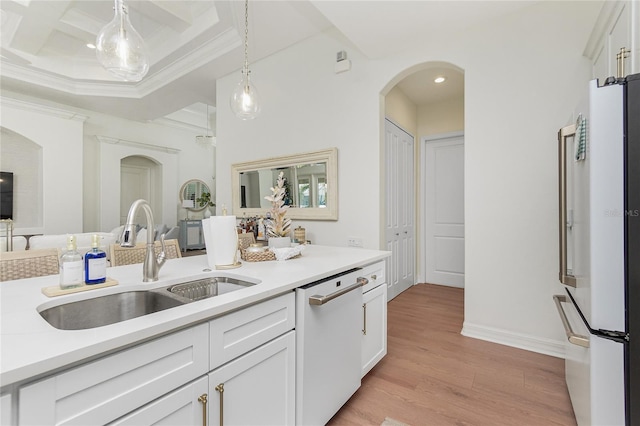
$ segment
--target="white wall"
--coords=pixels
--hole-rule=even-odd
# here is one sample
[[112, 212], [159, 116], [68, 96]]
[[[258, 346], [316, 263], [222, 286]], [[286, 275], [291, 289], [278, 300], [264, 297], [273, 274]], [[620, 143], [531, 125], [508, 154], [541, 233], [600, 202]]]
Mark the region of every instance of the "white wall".
[[[426, 40], [419, 51], [408, 51], [394, 57], [372, 60], [363, 57], [334, 30], [310, 39], [252, 65], [252, 75], [263, 99], [263, 116], [249, 123], [235, 120], [226, 106], [237, 75], [218, 80], [218, 197], [230, 205], [230, 163], [239, 162], [336, 146], [339, 153], [339, 221], [304, 224], [319, 244], [345, 245], [345, 236], [363, 236], [365, 247], [380, 248], [381, 218], [380, 197], [380, 150], [384, 104], [379, 99], [401, 79], [431, 61], [444, 61], [462, 68], [465, 74], [465, 197], [466, 247], [465, 334], [549, 353], [562, 355], [563, 331], [550, 296], [561, 288], [557, 282], [556, 132], [566, 122], [590, 75], [590, 63], [581, 55], [601, 4], [594, 2], [539, 2], [517, 13], [471, 29], [449, 40]], [[352, 71], [334, 75], [333, 58], [338, 50], [346, 50], [352, 60]]]
[[[17, 230], [26, 234], [50, 234], [78, 232], [109, 231], [119, 223], [119, 211], [120, 159], [130, 155], [144, 155], [165, 164], [163, 171], [163, 209], [156, 214], [158, 220], [172, 226], [187, 215], [179, 202], [179, 191], [182, 184], [189, 179], [200, 179], [214, 188], [215, 164], [215, 149], [201, 146], [195, 143], [195, 136], [202, 133], [202, 129], [191, 126], [176, 127], [153, 122], [142, 123], [53, 103], [49, 101], [3, 92], [0, 125], [43, 146], [43, 223], [41, 227]], [[109, 161], [101, 156], [98, 136], [111, 140], [123, 140], [123, 144], [110, 147]], [[197, 217], [197, 213], [189, 213], [191, 218]], [[124, 109], [127, 101], [122, 100]]]
[[419, 108], [409, 99], [405, 93], [396, 86], [391, 89], [385, 97], [385, 114], [387, 118], [391, 119], [394, 123], [413, 136], [415, 140], [419, 140], [418, 135], [419, 122], [418, 115]]
[[419, 139], [426, 136], [447, 133], [464, 130], [464, 98], [455, 98], [439, 102], [422, 105], [417, 108], [418, 131]]
[[[20, 227], [19, 222], [16, 226], [15, 234], [58, 233], [82, 232], [82, 197], [83, 189], [82, 170], [83, 148], [82, 142], [83, 122], [84, 118], [68, 111], [45, 108], [36, 108], [31, 104], [2, 97], [2, 113], [0, 117], [0, 126], [5, 128], [34, 142], [42, 147], [42, 219], [30, 222], [29, 227]], [[14, 198], [15, 204], [23, 201]]]
[[[238, 74], [229, 75], [217, 81], [217, 169], [218, 213], [223, 203], [231, 207], [231, 164], [235, 163], [338, 147], [339, 221], [294, 221], [293, 227], [300, 225], [306, 228], [307, 236], [314, 244], [346, 246], [347, 235], [363, 238], [364, 247], [377, 247], [379, 240], [379, 224], [380, 152], [378, 127], [379, 91], [371, 86], [372, 64], [359, 53], [350, 49], [337, 33], [333, 32], [312, 38], [251, 65], [252, 79], [263, 100], [262, 115], [253, 121], [242, 121], [235, 118], [228, 107], [230, 94], [238, 80]], [[350, 72], [334, 74], [335, 52], [348, 49], [353, 68]]]

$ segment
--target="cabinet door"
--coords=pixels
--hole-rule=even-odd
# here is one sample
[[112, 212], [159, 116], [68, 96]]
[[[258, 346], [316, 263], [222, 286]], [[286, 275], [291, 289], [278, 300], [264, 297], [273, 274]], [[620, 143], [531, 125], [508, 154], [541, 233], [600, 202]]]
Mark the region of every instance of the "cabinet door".
[[13, 424], [12, 419], [12, 399], [11, 394], [5, 394], [0, 397], [0, 426], [8, 426]]
[[19, 393], [18, 417], [21, 425], [75, 425], [104, 424], [117, 419], [208, 372], [208, 324], [205, 323], [147, 342], [68, 370], [29, 385], [20, 388]]
[[159, 426], [166, 425], [197, 426], [206, 425], [206, 421], [208, 382], [207, 376], [205, 376], [154, 401], [126, 416], [110, 424], [114, 426], [132, 426], [155, 425]]
[[593, 60], [593, 77], [599, 79], [602, 85], [606, 77], [617, 77], [617, 61], [616, 56], [624, 46], [628, 51], [625, 61], [624, 75], [634, 74], [640, 71], [640, 38], [638, 34], [640, 17], [640, 5], [635, 1], [622, 1], [605, 1], [584, 53]]
[[295, 332], [291, 331], [230, 362], [209, 374], [209, 425], [293, 425], [295, 421]]
[[363, 294], [363, 325], [362, 348], [362, 376], [366, 375], [386, 354], [387, 350], [387, 285], [384, 283], [374, 289]]

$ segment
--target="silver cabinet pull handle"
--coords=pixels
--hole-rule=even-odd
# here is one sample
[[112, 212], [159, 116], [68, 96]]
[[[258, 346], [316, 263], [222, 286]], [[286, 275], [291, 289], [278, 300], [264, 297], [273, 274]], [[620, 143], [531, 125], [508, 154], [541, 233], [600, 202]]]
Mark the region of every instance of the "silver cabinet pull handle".
[[363, 335], [366, 335], [367, 322], [366, 319], [367, 318], [366, 313], [367, 305], [366, 303], [362, 305], [363, 311], [363, 329], [362, 331]]
[[207, 408], [208, 396], [206, 393], [201, 395], [198, 399], [198, 401], [202, 403], [203, 417], [203, 426], [207, 426]]
[[224, 383], [221, 383], [215, 387], [215, 390], [219, 392], [219, 408], [220, 412], [219, 417], [219, 426], [223, 426], [223, 417], [224, 419], [223, 412], [223, 405]]
[[349, 286], [345, 288], [325, 296], [319, 295], [313, 295], [309, 297], [309, 305], [322, 305], [340, 296], [365, 285], [368, 283], [368, 279], [362, 277], [358, 277], [356, 283]]
[[575, 136], [576, 130], [576, 124], [561, 128], [558, 134], [558, 143], [559, 201], [559, 279], [562, 284], [568, 285], [574, 287], [576, 286], [576, 280], [574, 276], [567, 274], [567, 171], [566, 167], [567, 155], [567, 139], [572, 136]]
[[567, 297], [563, 295], [554, 295], [553, 298], [557, 309], [562, 321], [565, 331], [567, 337], [570, 343], [587, 348], [589, 348], [589, 338], [585, 336], [574, 333], [569, 322], [561, 303], [567, 302]]

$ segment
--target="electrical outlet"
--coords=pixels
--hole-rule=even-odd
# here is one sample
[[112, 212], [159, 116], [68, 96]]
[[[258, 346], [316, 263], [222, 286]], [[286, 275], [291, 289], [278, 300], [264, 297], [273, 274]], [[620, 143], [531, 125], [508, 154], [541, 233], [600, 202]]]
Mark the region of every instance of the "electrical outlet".
[[348, 237], [347, 240], [347, 245], [350, 247], [363, 247], [363, 242], [362, 238], [356, 237]]

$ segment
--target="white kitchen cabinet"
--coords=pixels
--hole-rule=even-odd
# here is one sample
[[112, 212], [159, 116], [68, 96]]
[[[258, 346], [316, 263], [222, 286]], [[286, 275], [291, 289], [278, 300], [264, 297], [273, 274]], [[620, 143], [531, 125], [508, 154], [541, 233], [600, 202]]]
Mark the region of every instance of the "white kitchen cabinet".
[[210, 321], [210, 366], [211, 370], [257, 347], [262, 344], [295, 328], [295, 297], [293, 291], [285, 294], [228, 314]]
[[205, 424], [205, 420], [208, 407], [207, 405], [208, 397], [208, 378], [205, 376], [174, 391], [117, 420], [109, 425], [116, 426], [135, 426], [152, 425], [156, 426], [169, 425], [179, 425], [183, 426], [192, 425], [197, 426]]
[[13, 424], [12, 417], [12, 394], [5, 394], [0, 397], [0, 426], [9, 426]]
[[372, 289], [363, 294], [363, 324], [362, 347], [362, 378], [386, 355], [387, 349], [387, 286], [385, 282]]
[[293, 425], [295, 421], [295, 377], [296, 371], [295, 348], [295, 331], [290, 331], [285, 334], [220, 367], [209, 374], [209, 425]]
[[601, 84], [610, 76], [617, 77], [617, 63], [616, 56], [622, 47], [629, 50], [628, 57], [625, 61], [625, 75], [632, 74], [640, 72], [640, 4], [636, 1], [609, 1], [604, 3], [584, 52], [593, 62], [593, 77], [598, 78]]
[[208, 342], [209, 324], [205, 323], [133, 347], [82, 365], [20, 388], [19, 393], [19, 425], [72, 425], [105, 424], [115, 420], [198, 377], [204, 376], [209, 370]]
[[368, 283], [363, 286], [362, 323], [362, 378], [386, 355], [387, 349], [387, 290], [385, 261], [381, 261], [366, 266], [360, 271], [359, 276], [366, 278]]

